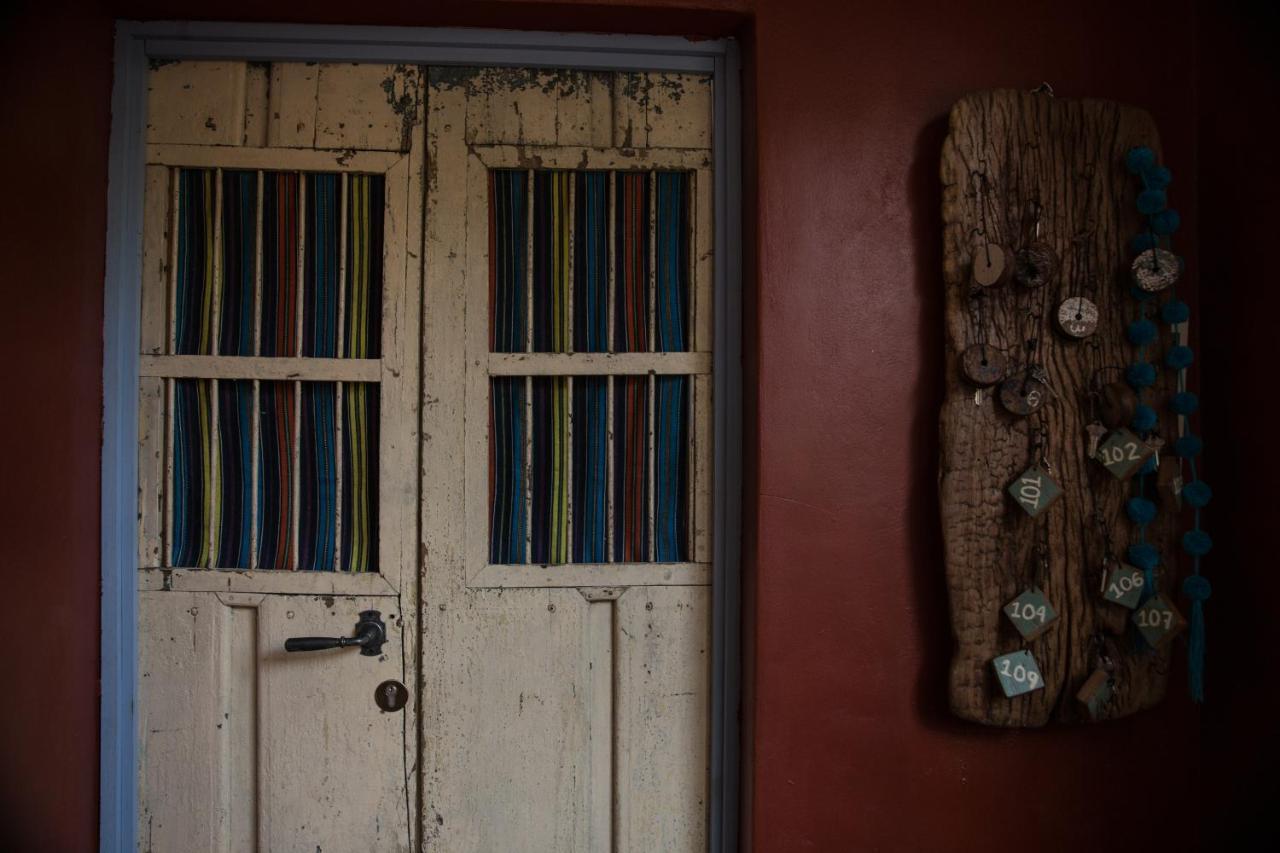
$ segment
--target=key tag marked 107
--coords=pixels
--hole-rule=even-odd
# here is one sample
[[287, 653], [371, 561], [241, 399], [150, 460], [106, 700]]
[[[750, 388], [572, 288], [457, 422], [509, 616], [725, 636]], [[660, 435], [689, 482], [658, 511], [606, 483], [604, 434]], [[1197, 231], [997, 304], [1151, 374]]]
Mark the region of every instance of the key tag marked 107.
[[1179, 611], [1162, 595], [1156, 595], [1132, 613], [1132, 620], [1148, 644], [1154, 648], [1158, 648], [1178, 634], [1187, 625]]
[[995, 657], [992, 661], [992, 665], [1003, 692], [1009, 699], [1044, 687], [1044, 681], [1034, 657], [1029, 650], [1025, 649]]
[[1041, 590], [1033, 587], [1022, 593], [1004, 607], [1005, 614], [1026, 641], [1032, 640], [1040, 636], [1051, 627], [1058, 615]]
[[1103, 594], [1104, 599], [1132, 610], [1139, 606], [1145, 583], [1145, 576], [1144, 572], [1127, 563], [1116, 563], [1107, 576]]
[[1110, 434], [1099, 449], [1096, 457], [1113, 476], [1120, 480], [1127, 480], [1141, 468], [1152, 454], [1152, 448], [1126, 428], [1120, 428]]

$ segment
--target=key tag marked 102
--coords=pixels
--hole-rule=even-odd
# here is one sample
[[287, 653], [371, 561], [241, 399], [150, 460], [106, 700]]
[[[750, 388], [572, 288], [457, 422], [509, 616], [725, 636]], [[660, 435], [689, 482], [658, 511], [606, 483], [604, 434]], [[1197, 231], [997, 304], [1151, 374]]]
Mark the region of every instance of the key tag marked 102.
[[1150, 446], [1126, 428], [1120, 428], [1110, 434], [1099, 449], [1096, 457], [1113, 476], [1120, 480], [1127, 480], [1141, 469], [1153, 452]]
[[995, 657], [992, 661], [992, 665], [1005, 697], [1012, 698], [1044, 687], [1044, 681], [1034, 657], [1029, 650], [1025, 649]]
[[1041, 590], [1034, 586], [1022, 593], [1004, 607], [1004, 612], [1009, 619], [1025, 640], [1032, 640], [1040, 636], [1050, 628], [1058, 615]]
[[1132, 620], [1148, 644], [1154, 648], [1158, 648], [1178, 634], [1185, 627], [1186, 622], [1176, 607], [1162, 595], [1156, 595], [1132, 613]]

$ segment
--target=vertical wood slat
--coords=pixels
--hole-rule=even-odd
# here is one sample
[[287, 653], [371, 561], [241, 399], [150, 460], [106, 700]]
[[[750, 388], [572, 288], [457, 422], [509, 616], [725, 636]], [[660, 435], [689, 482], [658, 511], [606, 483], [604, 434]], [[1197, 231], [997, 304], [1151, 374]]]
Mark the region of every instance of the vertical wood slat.
[[[617, 275], [617, 251], [614, 243], [616, 235], [616, 194], [617, 190], [616, 171], [610, 170], [608, 174], [608, 189], [606, 203], [608, 230], [605, 242], [608, 268], [606, 286], [606, 350], [612, 354], [615, 350], [615, 322]], [[606, 385], [606, 474], [605, 478], [606, 508], [605, 522], [606, 530], [605, 560], [611, 563], [614, 559], [614, 538], [615, 514], [613, 481], [616, 475], [614, 411], [616, 377], [609, 375]]]
[[[209, 527], [208, 568], [217, 568], [220, 524], [222, 512], [221, 449], [219, 410], [219, 382], [215, 379], [209, 381], [209, 434], [210, 450], [209, 481], [206, 485], [208, 499], [207, 514]], [[210, 321], [210, 353], [216, 357], [220, 352], [221, 300], [223, 285], [223, 170], [214, 169], [213, 273]]]
[[[291, 524], [290, 537], [291, 544], [290, 569], [296, 571], [299, 567], [300, 512], [301, 497], [300, 458], [302, 381], [294, 381], [294, 413], [290, 452], [292, 460], [291, 472], [292, 476]], [[303, 353], [304, 328], [303, 323], [306, 280], [306, 254], [307, 178], [306, 173], [299, 173], [298, 186], [298, 215], [296, 225], [298, 232], [297, 277], [295, 320], [295, 356], [301, 357]]]
[[[524, 475], [525, 563], [532, 563], [533, 501], [532, 477], [533, 431], [533, 379], [527, 376], [525, 383]], [[533, 169], [526, 172], [526, 252], [525, 257], [526, 297], [526, 352], [533, 352], [534, 328], [534, 263], [533, 259], [534, 241], [534, 223], [535, 209], [534, 200], [535, 182]]]
[[[254, 378], [252, 388], [252, 399], [250, 417], [251, 450], [250, 457], [250, 529], [249, 570], [258, 569], [259, 506], [260, 450], [260, 381]], [[253, 307], [253, 336], [252, 351], [255, 356], [261, 355], [261, 324], [263, 289], [263, 243], [265, 174], [260, 169], [256, 174], [255, 249]]]
[[[348, 249], [348, 196], [349, 190], [348, 175], [344, 171], [339, 178], [338, 206], [339, 210], [339, 251], [336, 344], [335, 357], [343, 357], [347, 255]], [[337, 381], [335, 393], [335, 438], [333, 448], [335, 478], [334, 501], [334, 551], [332, 567], [334, 571], [341, 571], [343, 472], [342, 468], [344, 383]]]
[[[656, 558], [656, 453], [655, 430], [656, 400], [656, 377], [652, 373], [648, 377], [648, 420], [646, 453], [647, 509], [646, 528], [648, 532], [648, 546], [645, 558], [652, 561]], [[657, 172], [648, 171], [645, 179], [648, 186], [648, 279], [647, 284], [648, 336], [648, 351], [657, 351], [656, 298], [657, 265], [656, 260], [657, 232], [656, 227]]]
[[[140, 353], [159, 354], [164, 352], [168, 336], [166, 323], [171, 265], [170, 250], [175, 241], [171, 213], [173, 170], [164, 166], [147, 166], [144, 201], [144, 236], [142, 278], [142, 314], [140, 326]], [[138, 488], [139, 523], [138, 540], [138, 566], [143, 567], [163, 565], [166, 514], [164, 504], [168, 488], [165, 473], [165, 414], [166, 382], [162, 379], [142, 377], [139, 390], [139, 445]]]
[[[162, 545], [163, 557], [161, 564], [166, 567], [172, 566], [174, 496], [175, 482], [174, 449], [175, 379], [165, 379], [165, 473], [165, 510], [164, 533]], [[169, 219], [172, 238], [170, 246], [168, 277], [168, 312], [166, 353], [176, 353], [177, 322], [177, 292], [181, 170], [175, 167], [170, 170], [171, 180], [171, 195]]]
[[[565, 285], [566, 295], [564, 307], [566, 328], [564, 351], [571, 354], [574, 350], [575, 322], [574, 324], [575, 216], [576, 181], [573, 172], [566, 172], [563, 179], [567, 186], [568, 204], [564, 216], [563, 227], [568, 237], [565, 249]], [[566, 426], [564, 453], [564, 468], [566, 503], [565, 507], [566, 515], [566, 563], [574, 562], [573, 548], [574, 536], [574, 379], [570, 376], [565, 379], [564, 399]]]

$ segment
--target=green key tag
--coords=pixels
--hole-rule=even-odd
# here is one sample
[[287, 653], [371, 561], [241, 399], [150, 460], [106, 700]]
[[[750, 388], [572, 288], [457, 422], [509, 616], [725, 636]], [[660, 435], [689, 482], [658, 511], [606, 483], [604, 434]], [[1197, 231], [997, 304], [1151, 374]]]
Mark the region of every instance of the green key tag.
[[1099, 669], [1094, 671], [1077, 693], [1076, 698], [1084, 707], [1091, 720], [1097, 721], [1104, 716], [1105, 709], [1112, 696], [1113, 690], [1111, 677], [1105, 670]]
[[1049, 629], [1058, 615], [1043, 593], [1038, 588], [1031, 588], [1022, 593], [1004, 607], [1004, 612], [1025, 640], [1035, 639]]
[[1105, 600], [1115, 603], [1132, 610], [1139, 605], [1145, 581], [1145, 572], [1125, 563], [1117, 563], [1108, 575], [1103, 595]]
[[1139, 471], [1153, 452], [1149, 445], [1127, 429], [1121, 428], [1112, 432], [1106, 439], [1098, 450], [1096, 457], [1113, 476], [1120, 480], [1126, 480]]
[[1177, 609], [1162, 595], [1157, 595], [1146, 602], [1131, 615], [1133, 621], [1148, 644], [1154, 648], [1158, 648], [1178, 634], [1185, 626], [1185, 620]]
[[1030, 651], [1022, 650], [993, 658], [992, 664], [1005, 696], [1010, 698], [1043, 688], [1044, 683], [1036, 662]]
[[1034, 518], [1050, 507], [1062, 494], [1062, 490], [1049, 474], [1038, 466], [1034, 465], [1025, 471], [1009, 486], [1007, 490], [1019, 507]]

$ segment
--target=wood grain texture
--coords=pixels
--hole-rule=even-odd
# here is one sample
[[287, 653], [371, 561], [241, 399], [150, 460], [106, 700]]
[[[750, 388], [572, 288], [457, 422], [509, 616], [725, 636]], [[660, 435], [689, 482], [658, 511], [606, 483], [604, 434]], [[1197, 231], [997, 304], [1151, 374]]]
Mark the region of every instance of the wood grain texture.
[[[1125, 366], [1136, 357], [1123, 332], [1138, 310], [1129, 293], [1129, 240], [1141, 227], [1134, 205], [1135, 182], [1122, 165], [1125, 151], [1140, 143], [1159, 151], [1157, 128], [1145, 112], [1106, 101], [1061, 99], [1016, 91], [988, 91], [969, 95], [954, 105], [940, 163], [943, 188], [946, 397], [941, 410], [940, 502], [955, 649], [950, 668], [950, 704], [955, 715], [998, 727], [1086, 721], [1086, 710], [1071, 700], [1095, 669], [1100, 639], [1107, 638], [1118, 655], [1115, 694], [1102, 716], [1116, 718], [1157, 704], [1165, 692], [1169, 652], [1138, 651], [1125, 624], [1128, 610], [1102, 600], [1100, 586], [1106, 546], [1096, 519], [1104, 521], [1118, 557], [1137, 534], [1122, 510], [1135, 485], [1123, 484], [1087, 457], [1088, 386], [1096, 370]], [[1034, 228], [1019, 226], [1020, 214], [1037, 193], [1041, 203], [1040, 239], [1053, 247], [1062, 263], [1056, 278], [1038, 293], [1012, 281], [989, 290], [979, 317], [971, 308], [970, 269], [985, 205], [987, 235], [1012, 253], [1034, 240]], [[987, 342], [1008, 356], [1013, 366], [1026, 362], [1026, 339], [1034, 337], [1054, 395], [1031, 419], [1011, 416], [986, 390], [975, 405], [975, 388], [962, 377], [960, 355], [985, 332]], [[1024, 645], [1001, 608], [1035, 582], [1061, 615], [1054, 626], [1029, 644], [1045, 679], [1045, 688], [1011, 700], [1002, 695], [989, 662]], [[1031, 437], [1040, 424], [1048, 430], [1047, 458], [1065, 495], [1038, 519], [1027, 516], [1006, 493], [1007, 485], [1032, 462]], [[1089, 269], [1095, 273], [1099, 331], [1086, 341], [1071, 340], [1053, 327], [1058, 304], [1069, 295], [1089, 294], [1084, 280]], [[1174, 518], [1165, 511], [1147, 532], [1164, 556], [1172, 554]], [[1161, 435], [1171, 437], [1174, 425], [1161, 402], [1168, 392], [1164, 371], [1145, 397], [1161, 415]], [[1035, 546], [1047, 536], [1048, 570], [1035, 568]], [[1160, 571], [1159, 586], [1166, 591], [1174, 587], [1171, 573]], [[990, 204], [978, 189], [982, 172], [988, 177]], [[1121, 380], [1121, 371], [1105, 369], [1104, 381]]]

